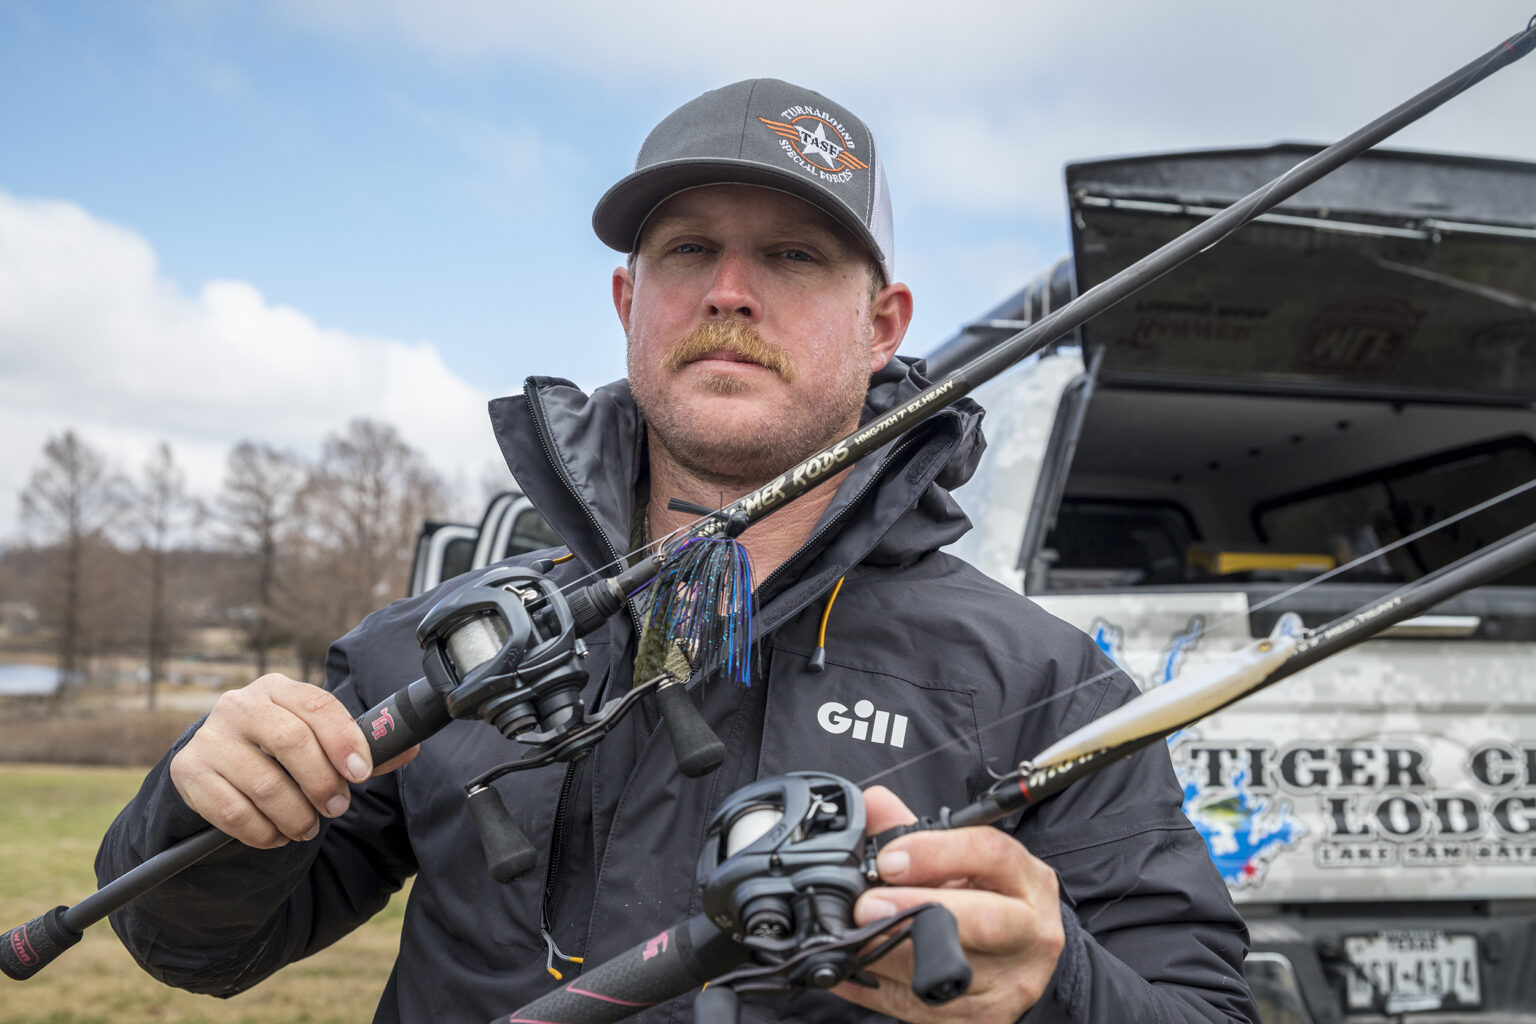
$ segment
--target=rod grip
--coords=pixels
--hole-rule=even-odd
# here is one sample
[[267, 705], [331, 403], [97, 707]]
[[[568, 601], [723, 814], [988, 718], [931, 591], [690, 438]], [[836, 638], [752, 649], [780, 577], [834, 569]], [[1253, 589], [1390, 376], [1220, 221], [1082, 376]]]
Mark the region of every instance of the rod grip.
[[66, 950], [80, 941], [83, 933], [70, 930], [59, 920], [67, 907], [61, 905], [4, 934], [0, 951], [0, 970], [10, 977], [19, 981], [28, 979], [40, 971]]
[[375, 768], [405, 752], [446, 726], [452, 720], [444, 697], [435, 690], [426, 678], [421, 678], [387, 697], [355, 720], [367, 741]]
[[700, 914], [671, 928], [594, 967], [586, 967], [581, 975], [507, 1016], [499, 1017], [491, 1024], [609, 1024], [690, 991], [745, 960], [748, 953]]

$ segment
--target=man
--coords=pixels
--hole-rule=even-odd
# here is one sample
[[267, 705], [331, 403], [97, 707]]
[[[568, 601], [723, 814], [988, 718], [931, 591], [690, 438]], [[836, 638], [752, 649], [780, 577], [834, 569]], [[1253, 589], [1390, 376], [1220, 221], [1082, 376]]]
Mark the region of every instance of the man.
[[[729, 752], [724, 766], [701, 780], [681, 778], [652, 708], [633, 713], [582, 761], [515, 775], [499, 784], [517, 822], [541, 853], [535, 873], [507, 886], [490, 881], [462, 800], [462, 783], [518, 753], [484, 724], [455, 721], [406, 765], [371, 766], [352, 718], [417, 674], [413, 630], [437, 594], [379, 611], [332, 648], [326, 692], [271, 675], [229, 695], [156, 771], [106, 839], [97, 867], [108, 878], [209, 822], [241, 840], [114, 917], [114, 926], [147, 969], [175, 985], [227, 995], [364, 921], [413, 873], [399, 957], [376, 1021], [486, 1021], [553, 987], [549, 972], [602, 961], [699, 910], [693, 871], [707, 818], [724, 797], [759, 776], [824, 768], [853, 780], [889, 773], [866, 797], [873, 831], [972, 800], [989, 783], [988, 765], [1011, 765], [1136, 692], [1083, 635], [938, 550], [969, 526], [945, 489], [964, 481], [980, 454], [979, 409], [965, 401], [742, 534], [756, 570], [758, 658], [750, 686], [698, 680], [692, 695]], [[565, 381], [532, 377], [521, 396], [492, 403], [493, 424], [516, 479], [577, 557], [556, 571], [568, 582], [683, 523], [670, 498], [715, 507], [744, 494], [922, 388], [913, 366], [893, 357], [911, 317], [912, 294], [892, 276], [890, 212], [879, 155], [864, 123], [827, 98], [784, 82], [758, 79], [707, 93], [671, 114], [648, 136], [634, 171], [602, 197], [593, 219], [600, 238], [630, 257], [612, 276], [613, 302], [628, 339], [629, 379], [586, 396]], [[1010, 826], [909, 835], [887, 846], [879, 862], [884, 881], [855, 907], [861, 923], [932, 898], [954, 908], [975, 981], [962, 1002], [930, 1009], [909, 993], [910, 954], [900, 949], [873, 967], [881, 985], [744, 1003], [746, 1019], [852, 1020], [859, 1006], [912, 1021], [1251, 1020], [1251, 1001], [1239, 971], [1246, 933], [1181, 806], [1166, 752], [1156, 747], [1086, 780]], [[590, 637], [588, 707], [628, 687], [637, 636], [628, 615]], [[824, 672], [810, 670], [822, 618], [827, 618]], [[683, 999], [642, 1014], [655, 1022], [687, 1010]], [[822, 616], [837, 580], [836, 615]]]

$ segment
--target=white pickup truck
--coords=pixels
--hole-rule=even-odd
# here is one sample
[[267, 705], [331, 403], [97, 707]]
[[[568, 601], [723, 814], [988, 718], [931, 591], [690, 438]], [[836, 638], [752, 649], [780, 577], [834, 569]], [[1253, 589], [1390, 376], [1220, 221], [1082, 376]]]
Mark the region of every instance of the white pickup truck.
[[[1536, 475], [1536, 164], [1378, 151], [1364, 156], [979, 390], [989, 447], [973, 480], [956, 494], [977, 526], [953, 551], [1090, 634], [1147, 689], [1250, 643], [1289, 610], [1316, 626], [1536, 519], [1536, 487], [1491, 503]], [[1248, 967], [1267, 1024], [1382, 1020], [1536, 1022], [1536, 571], [1528, 569], [1469, 593], [1182, 731], [1169, 742], [1193, 820], [1249, 922], [1254, 944]], [[1071, 164], [1066, 171], [1073, 254], [931, 354], [932, 375], [960, 364], [1303, 159], [1313, 148], [1287, 144], [1263, 149], [1172, 154]], [[428, 526], [418, 549], [416, 589], [513, 553], [556, 543], [524, 498], [500, 496], [480, 527]], [[1433, 531], [1424, 529], [1485, 501], [1490, 506]]]
[[[978, 391], [990, 446], [974, 478], [955, 495], [977, 525], [952, 550], [1087, 631], [1147, 689], [1262, 637], [1286, 610], [1316, 626], [1536, 519], [1534, 488], [1389, 550], [1378, 550], [1536, 478], [1536, 165], [1378, 151], [1359, 159]], [[1269, 1024], [1373, 1019], [1536, 1021], [1536, 572], [1528, 569], [1460, 597], [1193, 726], [1170, 741], [1192, 818], [1253, 930], [1251, 973]], [[1174, 154], [1073, 164], [1066, 169], [1074, 254], [932, 354], [935, 376], [1044, 314], [1312, 153], [1307, 146]]]

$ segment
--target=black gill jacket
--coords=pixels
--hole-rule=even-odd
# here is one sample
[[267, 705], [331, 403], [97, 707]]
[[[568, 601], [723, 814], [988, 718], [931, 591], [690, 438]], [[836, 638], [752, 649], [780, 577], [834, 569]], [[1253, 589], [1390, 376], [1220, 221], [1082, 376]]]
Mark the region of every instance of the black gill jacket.
[[[821, 768], [857, 782], [904, 764], [881, 779], [920, 815], [963, 805], [987, 788], [989, 767], [1007, 768], [1137, 692], [1084, 635], [939, 549], [970, 526], [946, 490], [968, 478], [982, 449], [979, 408], [964, 401], [856, 466], [804, 549], [759, 586], [758, 654], [751, 686], [708, 680], [693, 695], [729, 752], [723, 768], [699, 780], [682, 777], [655, 710], [644, 705], [581, 762], [510, 775], [495, 784], [541, 855], [534, 872], [506, 886], [491, 880], [464, 803], [463, 783], [522, 751], [481, 722], [456, 721], [423, 745], [421, 756], [402, 770], [355, 788], [351, 809], [312, 840], [265, 852], [230, 846], [112, 917], [120, 938], [150, 973], [172, 985], [219, 995], [233, 994], [330, 943], [372, 915], [414, 874], [396, 966], [375, 1016], [376, 1022], [483, 1022], [510, 1012], [554, 986], [540, 929], [543, 912], [560, 949], [595, 965], [700, 910], [693, 873], [707, 819], [723, 798], [758, 777]], [[1156, 744], [1003, 825], [1059, 873], [1067, 942], [1050, 988], [1024, 1021], [1252, 1020], [1252, 1001], [1240, 972], [1247, 932], [1188, 820], [1165, 750]], [[644, 425], [623, 381], [587, 396], [564, 380], [533, 378], [523, 394], [491, 403], [498, 439], [520, 485], [578, 557], [559, 571], [573, 579], [627, 551], [637, 479], [645, 464]], [[327, 684], [357, 715], [421, 673], [413, 631], [440, 591], [378, 611], [332, 647]], [[104, 882], [203, 825], [177, 796], [162, 761], [107, 834], [96, 863]], [[622, 612], [590, 638], [588, 708], [629, 686], [636, 625]], [[854, 1021], [865, 1012], [823, 992], [786, 1001], [744, 1000], [744, 1020]], [[872, 380], [866, 417], [914, 394], [922, 384], [904, 360], [894, 360]], [[806, 671], [827, 593], [846, 575], [829, 620], [825, 672]], [[689, 997], [637, 1014], [649, 1023], [691, 1019]]]

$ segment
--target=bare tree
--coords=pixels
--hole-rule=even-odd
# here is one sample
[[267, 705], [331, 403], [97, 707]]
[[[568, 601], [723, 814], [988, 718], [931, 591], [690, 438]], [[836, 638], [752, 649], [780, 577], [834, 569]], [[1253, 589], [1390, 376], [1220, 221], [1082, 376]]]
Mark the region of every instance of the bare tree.
[[48, 592], [52, 598], [39, 603], [52, 612], [61, 679], [61, 694], [68, 696], [77, 691], [83, 680], [83, 656], [94, 620], [87, 614], [101, 578], [87, 573], [91, 549], [108, 546], [106, 530], [123, 508], [123, 483], [121, 477], [109, 468], [104, 458], [67, 429], [63, 435], [48, 438], [43, 448], [43, 461], [33, 472], [20, 498], [22, 526], [53, 547], [56, 566], [51, 574], [58, 584]]
[[176, 611], [180, 605], [170, 590], [170, 564], [174, 549], [187, 544], [204, 514], [201, 502], [187, 492], [185, 474], [175, 462], [169, 444], [162, 443], [144, 467], [142, 479], [131, 491], [133, 529], [139, 540], [138, 560], [141, 564], [143, 580], [148, 589], [148, 599], [143, 609], [147, 619], [145, 634], [148, 682], [148, 707], [155, 709], [157, 683], [164, 677], [173, 644], [184, 625]]
[[325, 646], [368, 612], [407, 592], [410, 562], [415, 537], [422, 520], [439, 516], [446, 505], [444, 484], [419, 452], [407, 445], [391, 425], [360, 418], [351, 422], [343, 433], [328, 437], [304, 495], [308, 526], [303, 588], [293, 608], [301, 614], [297, 630], [301, 659], [308, 669], [324, 655]]
[[249, 558], [253, 569], [247, 591], [250, 610], [246, 618], [247, 642], [255, 656], [258, 675], [267, 673], [270, 650], [288, 638], [286, 613], [280, 580], [284, 540], [295, 537], [299, 528], [299, 504], [308, 471], [297, 456], [245, 440], [232, 449], [218, 507], [232, 547]]

